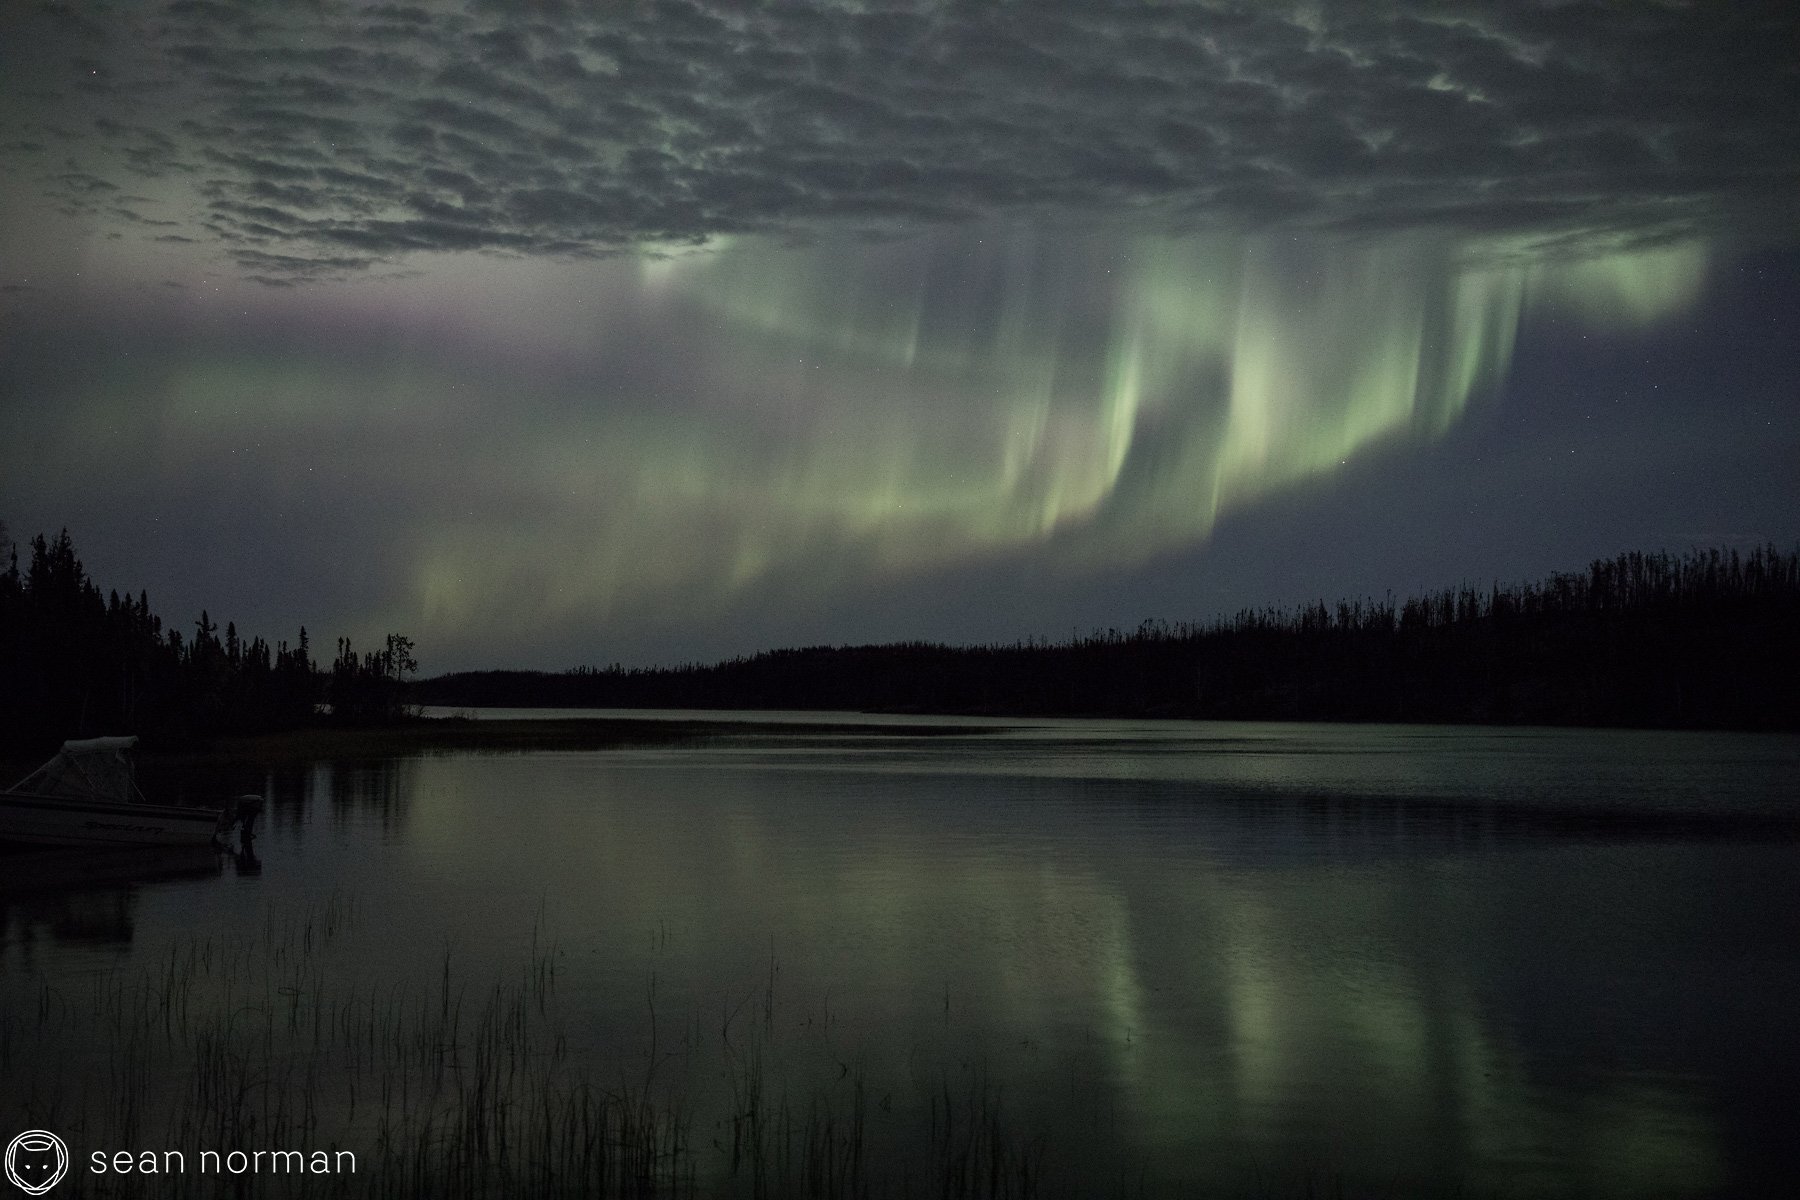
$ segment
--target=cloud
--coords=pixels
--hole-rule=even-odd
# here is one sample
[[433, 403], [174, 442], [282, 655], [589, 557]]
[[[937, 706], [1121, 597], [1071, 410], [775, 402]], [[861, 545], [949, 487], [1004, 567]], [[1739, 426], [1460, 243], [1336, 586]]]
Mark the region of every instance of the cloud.
[[1781, 228], [1800, 177], [1800, 77], [1791, 54], [1800, 22], [1780, 5], [1523, 3], [1478, 10], [1404, 1], [1334, 12], [1306, 4], [1059, 2], [1017, 8], [920, 2], [666, 0], [644, 5], [334, 5], [274, 9], [188, 1], [75, 17], [50, 4], [8, 18], [19, 82], [0, 163], [58, 205], [104, 220], [123, 178], [166, 181], [162, 201], [260, 275], [319, 276], [428, 249], [567, 255], [738, 233], [892, 235], [940, 222], [1029, 216], [1114, 221], [1175, 233], [1217, 228], [1367, 231], [1402, 229], [1638, 239]]

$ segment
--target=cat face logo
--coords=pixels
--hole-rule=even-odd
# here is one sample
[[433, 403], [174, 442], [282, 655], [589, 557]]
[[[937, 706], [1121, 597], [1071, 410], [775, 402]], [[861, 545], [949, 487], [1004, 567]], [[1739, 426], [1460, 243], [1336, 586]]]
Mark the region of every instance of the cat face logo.
[[41, 1130], [30, 1130], [16, 1136], [8, 1146], [5, 1155], [5, 1174], [11, 1182], [30, 1195], [42, 1195], [50, 1191], [62, 1179], [68, 1168], [69, 1158], [67, 1147], [57, 1135]]

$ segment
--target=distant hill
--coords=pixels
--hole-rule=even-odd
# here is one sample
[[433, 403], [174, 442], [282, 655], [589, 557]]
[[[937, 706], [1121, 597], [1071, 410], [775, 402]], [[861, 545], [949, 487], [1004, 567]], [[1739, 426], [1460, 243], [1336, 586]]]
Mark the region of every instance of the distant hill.
[[562, 673], [498, 671], [445, 675], [411, 684], [410, 700], [442, 706], [812, 709], [1013, 715], [1123, 716], [1770, 729], [1800, 729], [1800, 552], [1780, 553], [1772, 546], [1751, 552], [1629, 553], [1533, 584], [1454, 589], [1406, 600], [1318, 603], [1295, 610], [1247, 611], [1207, 624], [1148, 623], [1128, 632], [1109, 630], [1066, 642], [960, 647], [921, 643], [777, 650], [715, 664], [656, 669], [580, 668]]

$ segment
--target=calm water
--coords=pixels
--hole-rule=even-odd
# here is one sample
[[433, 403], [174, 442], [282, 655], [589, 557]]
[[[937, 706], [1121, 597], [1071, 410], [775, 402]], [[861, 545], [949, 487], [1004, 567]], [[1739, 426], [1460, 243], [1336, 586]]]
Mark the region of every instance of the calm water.
[[[1764, 1194], [1800, 1181], [1788, 1143], [1800, 1102], [1800, 811], [1795, 798], [1800, 739], [1784, 736], [1242, 724], [918, 720], [818, 733], [797, 725], [675, 747], [325, 763], [247, 781], [273, 798], [256, 850], [261, 864], [193, 861], [70, 889], [15, 877], [0, 893], [0, 994], [15, 1014], [50, 987], [79, 1005], [96, 982], [145, 971], [192, 938], [245, 939], [326, 905], [351, 914], [319, 961], [319, 986], [403, 987], [453, 970], [474, 992], [529, 965], [533, 938], [555, 962], [555, 1023], [570, 1057], [600, 1078], [645, 1076], [686, 1099], [704, 1149], [734, 1069], [709, 1047], [756, 1016], [764, 1032], [770, 1086], [815, 1099], [856, 1080], [866, 1089], [873, 1143], [907, 1147], [906, 1123], [941, 1096], [980, 1096], [1041, 1159], [1045, 1192], [1293, 1194], [1342, 1186], [1352, 1195], [1581, 1196]], [[18, 1033], [10, 1043], [11, 1113], [41, 1115], [47, 1072]]]

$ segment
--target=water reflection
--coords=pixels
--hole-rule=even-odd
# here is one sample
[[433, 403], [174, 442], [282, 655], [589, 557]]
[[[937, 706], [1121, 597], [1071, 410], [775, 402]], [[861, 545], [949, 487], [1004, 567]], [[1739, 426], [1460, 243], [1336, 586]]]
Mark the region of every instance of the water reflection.
[[648, 1045], [677, 1058], [698, 1112], [716, 1098], [722, 1069], [695, 1046], [766, 987], [782, 997], [767, 1065], [799, 1094], [852, 1070], [898, 1115], [948, 1079], [990, 1079], [1070, 1181], [1141, 1183], [1148, 1194], [1299, 1192], [1310, 1183], [1398, 1194], [1625, 1196], [1749, 1192], [1792, 1177], [1783, 1124], [1800, 1100], [1800, 1053], [1789, 1014], [1800, 997], [1800, 840], [1773, 798], [1800, 762], [1795, 739], [1649, 739], [1519, 734], [1300, 730], [1284, 741], [1264, 728], [1131, 738], [1097, 726], [1066, 736], [1023, 731], [947, 736], [738, 737], [695, 748], [325, 763], [270, 772], [258, 897], [221, 900], [216, 877], [133, 891], [139, 956], [193, 931], [247, 926], [262, 908], [352, 893], [365, 920], [340, 936], [320, 983], [380, 989], [437, 976], [451, 959], [475, 981], [512, 971], [525, 945], [554, 937], [564, 1045], [604, 1077], [643, 1069]]
[[139, 890], [156, 884], [217, 878], [233, 858], [242, 870], [255, 855], [226, 856], [209, 845], [167, 847], [51, 850], [33, 849], [0, 851], [0, 953], [28, 962], [35, 957], [42, 939], [62, 943], [123, 946], [131, 942]]
[[[1075, 1137], [1095, 1114], [1109, 1114], [1110, 1169], [1148, 1170], [1152, 1179], [1253, 1186], [1240, 1164], [1315, 1161], [1359, 1178], [1432, 1189], [1603, 1195], [1662, 1189], [1697, 1194], [1777, 1166], [1764, 1123], [1721, 1124], [1717, 1107], [1762, 1075], [1683, 1031], [1751, 1026], [1771, 1054], [1796, 1062], [1793, 1034], [1736, 999], [1774, 972], [1785, 995], [1800, 996], [1786, 947], [1796, 943], [1793, 824], [1757, 810], [1766, 762], [1720, 799], [1716, 760], [1658, 788], [1654, 807], [1631, 808], [1632, 797], [1589, 788], [1558, 812], [1540, 788], [1511, 803], [1447, 801], [1448, 779], [1422, 777], [1413, 794], [1331, 787], [1314, 752], [1293, 787], [1235, 790], [1181, 780], [1053, 777], [1023, 755], [997, 771], [993, 743], [857, 747], [833, 743], [719, 748], [715, 757], [655, 751], [531, 760], [442, 760], [422, 764], [418, 787], [439, 798], [414, 837], [446, 875], [466, 875], [490, 902], [527, 877], [577, 926], [590, 956], [596, 1021], [632, 1028], [633, 979], [655, 968], [667, 988], [700, 1006], [729, 981], [753, 978], [774, 934], [788, 986], [854, 1015], [864, 1052], [900, 1062], [933, 1040], [948, 1008], [968, 1047], [998, 1059], [1041, 1123]], [[1743, 959], [1721, 963], [1710, 947], [1723, 930], [1742, 940]], [[1481, 779], [1495, 767], [1474, 768], [1440, 747], [1448, 768]], [[641, 948], [649, 929], [675, 930], [654, 956]], [[502, 821], [480, 797], [511, 796]]]

